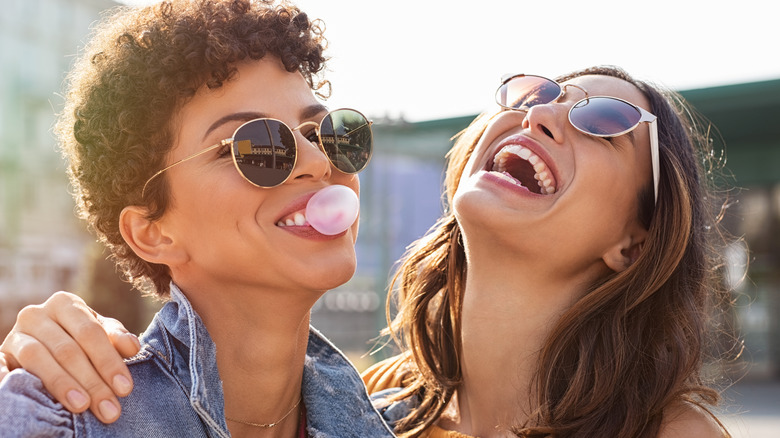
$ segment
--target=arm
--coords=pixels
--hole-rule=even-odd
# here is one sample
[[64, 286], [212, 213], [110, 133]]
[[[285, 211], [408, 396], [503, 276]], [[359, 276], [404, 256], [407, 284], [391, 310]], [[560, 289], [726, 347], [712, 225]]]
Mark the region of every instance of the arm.
[[116, 396], [126, 396], [132, 389], [132, 378], [121, 356], [130, 357], [141, 348], [138, 339], [127, 331], [118, 321], [100, 316], [87, 306], [81, 298], [67, 292], [58, 292], [41, 305], [24, 307], [17, 317], [17, 322], [0, 347], [0, 379], [10, 370], [21, 367], [40, 378], [47, 390], [71, 412], [78, 413], [90, 408], [94, 415], [106, 424], [118, 419], [121, 408]]
[[4, 377], [0, 384], [0, 429], [4, 438], [41, 437], [72, 438], [75, 434], [74, 416], [53, 400], [43, 387], [40, 380], [28, 373], [18, 371]]

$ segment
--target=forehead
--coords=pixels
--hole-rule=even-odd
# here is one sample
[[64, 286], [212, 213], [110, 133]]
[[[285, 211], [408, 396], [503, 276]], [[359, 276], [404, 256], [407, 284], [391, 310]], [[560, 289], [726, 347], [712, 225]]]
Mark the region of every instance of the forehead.
[[606, 96], [617, 97], [649, 110], [649, 102], [642, 92], [634, 85], [621, 79], [610, 76], [594, 75], [586, 75], [570, 79], [561, 85], [570, 84], [576, 85], [587, 91], [589, 96]]
[[[189, 128], [206, 129], [215, 121], [231, 114], [256, 114], [251, 118], [268, 117], [278, 119], [292, 125], [297, 125], [303, 109], [319, 104], [302, 73], [296, 72], [288, 72], [278, 59], [269, 56], [260, 60], [243, 62], [236, 65], [236, 74], [216, 89], [203, 85], [194, 96], [182, 106], [178, 114], [180, 128]], [[230, 128], [238, 128], [234, 123]]]

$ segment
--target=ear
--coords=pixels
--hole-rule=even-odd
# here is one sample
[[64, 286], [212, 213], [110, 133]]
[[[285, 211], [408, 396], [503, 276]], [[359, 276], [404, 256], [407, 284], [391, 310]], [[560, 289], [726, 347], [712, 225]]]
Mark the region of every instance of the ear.
[[134, 253], [147, 262], [171, 266], [187, 260], [186, 252], [176, 244], [176, 240], [167, 234], [163, 223], [159, 221], [152, 221], [147, 218], [148, 210], [138, 206], [128, 206], [123, 209], [120, 215], [119, 225], [121, 234], [126, 243], [130, 246]]
[[637, 224], [627, 235], [616, 244], [608, 249], [606, 253], [601, 258], [609, 268], [616, 272], [621, 272], [631, 266], [638, 258], [642, 252], [643, 246], [648, 234], [647, 230]]

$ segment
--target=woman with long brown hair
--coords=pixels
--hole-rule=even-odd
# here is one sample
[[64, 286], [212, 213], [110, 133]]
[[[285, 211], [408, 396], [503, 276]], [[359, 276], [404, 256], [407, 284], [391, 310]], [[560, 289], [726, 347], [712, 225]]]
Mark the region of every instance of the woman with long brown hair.
[[618, 68], [597, 67], [553, 79], [519, 74], [505, 79], [495, 95], [500, 108], [479, 117], [460, 135], [449, 156], [446, 184], [449, 209], [428, 234], [413, 245], [404, 258], [393, 283], [395, 315], [388, 328], [404, 352], [369, 369], [363, 378], [385, 418], [400, 436], [447, 437], [595, 437], [704, 437], [728, 435], [709, 409], [718, 402], [718, 393], [704, 384], [702, 369], [710, 311], [725, 301], [715, 271], [720, 256], [713, 245], [720, 237], [713, 196], [708, 192], [710, 147], [678, 96], [634, 79]]
[[404, 389], [381, 392], [385, 414], [400, 436], [447, 436], [445, 429], [475, 436], [636, 437], [677, 436], [719, 436], [727, 433], [706, 409], [718, 401], [718, 393], [704, 384], [701, 372], [711, 310], [729, 301], [714, 270], [719, 265], [717, 208], [706, 186], [709, 177], [703, 163], [712, 158], [708, 139], [701, 136], [677, 94], [662, 92], [616, 68], [600, 67], [576, 72], [553, 80], [520, 74], [506, 80], [496, 94], [501, 111], [483, 115], [462, 133], [449, 155], [446, 185], [450, 209], [425, 238], [415, 243], [404, 258], [394, 281], [396, 315], [388, 327], [406, 352], [363, 373], [370, 393], [396, 386]]

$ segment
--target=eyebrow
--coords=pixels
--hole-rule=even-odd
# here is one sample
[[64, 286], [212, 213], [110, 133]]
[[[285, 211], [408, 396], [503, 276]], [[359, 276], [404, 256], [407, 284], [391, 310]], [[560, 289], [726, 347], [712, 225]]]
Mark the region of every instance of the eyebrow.
[[[246, 122], [252, 120], [262, 118], [274, 118], [267, 114], [258, 112], [237, 112], [222, 117], [216, 121], [208, 128], [204, 134], [202, 141], [206, 139], [211, 132], [223, 125], [229, 122], [236, 121]], [[314, 104], [301, 109], [300, 116], [302, 120], [310, 119], [319, 114], [327, 111], [327, 107], [321, 104]]]

